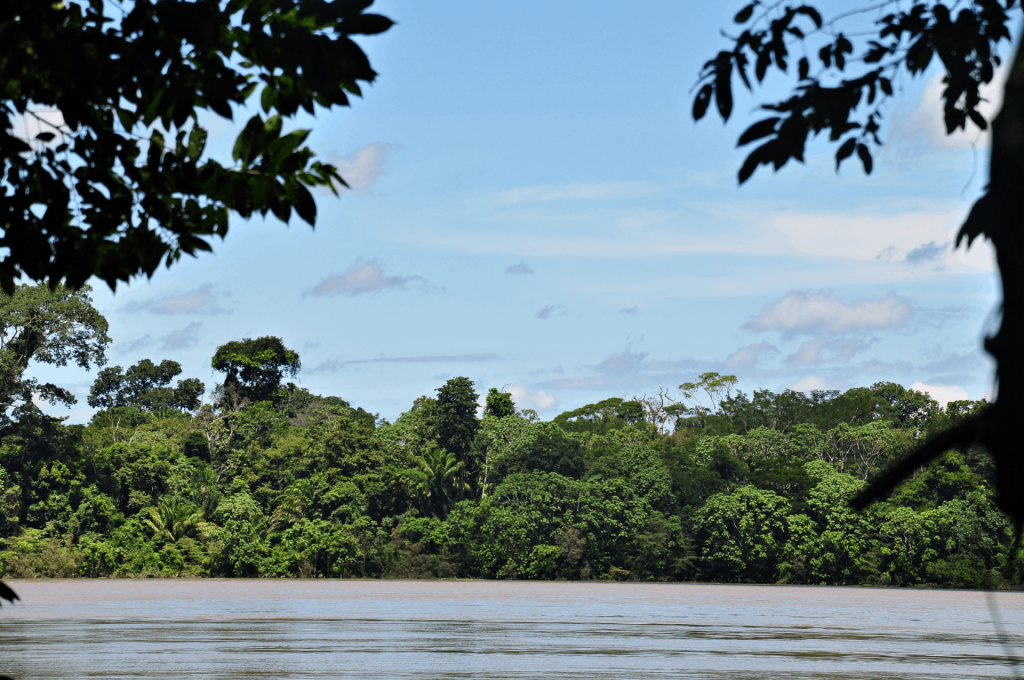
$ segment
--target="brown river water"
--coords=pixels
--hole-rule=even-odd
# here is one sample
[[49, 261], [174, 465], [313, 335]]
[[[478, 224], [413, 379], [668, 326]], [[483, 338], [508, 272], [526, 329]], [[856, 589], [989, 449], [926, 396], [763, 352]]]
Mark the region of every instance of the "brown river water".
[[997, 626], [984, 592], [730, 585], [441, 581], [209, 580], [44, 580], [10, 582], [23, 601], [0, 609], [0, 671], [20, 680], [47, 678], [663, 678], [1011, 678], [1024, 672], [1011, 658], [1024, 648], [1024, 593], [993, 594]]

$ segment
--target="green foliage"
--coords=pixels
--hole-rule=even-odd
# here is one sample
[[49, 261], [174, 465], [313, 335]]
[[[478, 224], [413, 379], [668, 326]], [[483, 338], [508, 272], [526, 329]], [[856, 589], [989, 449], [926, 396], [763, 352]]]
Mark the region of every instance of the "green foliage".
[[99, 409], [134, 408], [146, 412], [165, 409], [193, 410], [198, 408], [205, 386], [199, 379], [179, 380], [175, 388], [170, 387], [171, 380], [181, 373], [180, 363], [165, 359], [158, 365], [146, 358], [124, 371], [118, 366], [105, 368], [99, 371], [88, 396], [88, 405]]
[[232, 341], [217, 348], [211, 364], [215, 370], [225, 373], [224, 388], [225, 392], [237, 392], [240, 397], [251, 403], [283, 398], [281, 383], [285, 375], [294, 377], [302, 367], [298, 353], [285, 347], [281, 339], [273, 336], [264, 336], [254, 339], [247, 338], [240, 341]]
[[488, 392], [484, 411], [484, 415], [492, 415], [497, 418], [501, 418], [509, 416], [515, 415], [516, 411], [515, 407], [511, 394], [503, 392], [499, 392], [497, 388], [491, 387]]
[[[663, 389], [656, 398], [608, 399], [542, 423], [531, 411], [516, 412], [499, 392], [479, 420], [473, 384], [465, 378], [450, 379], [434, 399], [422, 397], [391, 424], [341, 399], [280, 388], [280, 375], [292, 360], [278, 338], [263, 347], [231, 342], [218, 351], [230, 380], [217, 401], [191, 412], [154, 406], [180, 370], [170, 361], [107, 371], [93, 393], [106, 406], [85, 428], [27, 412], [0, 442], [0, 575], [19, 577], [140, 575], [445, 578], [456, 577], [818, 583], [968, 587], [1000, 586], [1018, 581], [1010, 559], [1011, 527], [994, 505], [990, 459], [975, 449], [949, 451], [935, 466], [919, 472], [884, 503], [861, 514], [849, 509], [849, 500], [927, 432], [968, 416], [985, 405], [954, 403], [947, 410], [891, 383], [839, 393], [728, 393], [731, 379], [713, 374], [701, 376], [715, 403], [667, 433], [662, 412], [676, 404]], [[461, 458], [440, 442], [461, 446]]]
[[478, 396], [474, 389], [474, 383], [466, 377], [456, 377], [447, 381], [445, 385], [437, 389], [436, 411], [435, 420], [437, 444], [451, 453], [460, 461], [465, 461], [479, 427], [479, 422], [476, 416]]
[[[107, 334], [108, 323], [93, 306], [89, 294], [92, 289], [85, 285], [76, 291], [62, 286], [50, 287], [44, 284], [33, 286], [23, 284], [12, 288], [9, 293], [0, 293], [0, 425], [10, 428], [14, 422], [38, 411], [33, 402], [33, 396], [55, 404], [73, 405], [77, 400], [68, 390], [50, 383], [40, 384], [36, 379], [25, 377], [25, 372], [33, 362], [65, 367], [70, 361], [85, 369], [105, 363], [105, 350], [111, 340]], [[5, 275], [0, 270], [0, 284]]]
[[[362, 12], [371, 2], [341, 3], [253, 0], [177, 2], [138, 0], [125, 9], [104, 2], [60, 3], [13, 0], [5, 3], [0, 28], [0, 101], [5, 115], [0, 137], [0, 165], [7, 189], [0, 205], [1, 287], [10, 294], [19, 276], [79, 287], [95, 274], [112, 287], [139, 274], [151, 275], [161, 264], [211, 249], [210, 238], [227, 234], [230, 211], [244, 217], [271, 212], [286, 223], [293, 212], [312, 226], [317, 209], [309, 188], [345, 184], [333, 166], [318, 162], [305, 142], [310, 131], [285, 129], [300, 109], [313, 115], [318, 107], [346, 106], [361, 93], [358, 81], [372, 82], [377, 76], [352, 36], [382, 33], [393, 24], [386, 17]], [[258, 93], [261, 110], [244, 125], [233, 146], [233, 165], [225, 166], [204, 154], [208, 133], [199, 123], [210, 112], [229, 120]], [[32, 140], [23, 139], [21, 117], [31, 118], [43, 128]], [[61, 122], [44, 114], [46, 110], [61, 112]]]

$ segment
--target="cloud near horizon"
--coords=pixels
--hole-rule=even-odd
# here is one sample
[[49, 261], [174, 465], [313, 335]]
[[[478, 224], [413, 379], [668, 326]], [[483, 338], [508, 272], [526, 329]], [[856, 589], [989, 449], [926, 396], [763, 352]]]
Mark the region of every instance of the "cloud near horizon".
[[951, 401], [969, 400], [969, 396], [966, 390], [958, 386], [953, 385], [933, 384], [929, 384], [918, 381], [911, 384], [910, 389], [928, 394], [934, 400], [944, 407]]
[[779, 349], [767, 342], [761, 342], [738, 349], [727, 357], [724, 363], [727, 370], [734, 371], [740, 369], [749, 369], [754, 367], [761, 359], [778, 353]]
[[353, 365], [379, 363], [452, 363], [497, 361], [503, 358], [499, 355], [490, 353], [478, 353], [476, 354], [450, 355], [431, 355], [400, 357], [380, 357], [368, 359], [347, 360], [337, 359], [325, 361], [308, 371], [308, 373], [327, 372], [339, 372], [344, 366]]
[[505, 387], [505, 391], [511, 394], [514, 403], [519, 409], [526, 408], [538, 411], [542, 411], [558, 406], [558, 400], [551, 394], [543, 390], [530, 390], [525, 383], [519, 383]]
[[855, 300], [849, 303], [844, 302], [830, 291], [811, 294], [803, 291], [792, 291], [777, 301], [768, 305], [756, 316], [743, 326], [749, 330], [782, 332], [785, 336], [823, 333], [835, 335], [848, 333], [899, 328], [911, 314], [911, 304], [892, 291], [882, 298]]
[[357, 257], [354, 263], [343, 273], [332, 273], [316, 285], [303, 293], [303, 298], [307, 295], [326, 296], [345, 295], [351, 297], [396, 288], [405, 288], [407, 284], [417, 281], [425, 285], [427, 281], [421, 276], [415, 275], [407, 276], [385, 275], [380, 260]]

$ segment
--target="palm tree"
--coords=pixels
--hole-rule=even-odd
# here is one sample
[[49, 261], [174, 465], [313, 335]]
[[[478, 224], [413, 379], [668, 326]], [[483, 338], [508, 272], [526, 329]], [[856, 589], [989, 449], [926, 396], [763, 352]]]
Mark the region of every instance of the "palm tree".
[[169, 497], [162, 500], [159, 505], [148, 509], [150, 518], [143, 521], [153, 532], [155, 536], [174, 542], [181, 538], [193, 535], [202, 519], [202, 513], [194, 503], [184, 501], [176, 497]]
[[404, 472], [413, 483], [414, 490], [420, 497], [423, 510], [442, 517], [446, 516], [451, 497], [456, 491], [469, 489], [469, 485], [461, 480], [459, 473], [463, 467], [463, 462], [457, 461], [455, 455], [431, 443], [422, 455], [413, 455], [414, 467]]
[[316, 502], [316, 491], [312, 483], [307, 479], [301, 479], [294, 483], [282, 492], [278, 504], [271, 517], [271, 530], [279, 530], [300, 520], [308, 517]]

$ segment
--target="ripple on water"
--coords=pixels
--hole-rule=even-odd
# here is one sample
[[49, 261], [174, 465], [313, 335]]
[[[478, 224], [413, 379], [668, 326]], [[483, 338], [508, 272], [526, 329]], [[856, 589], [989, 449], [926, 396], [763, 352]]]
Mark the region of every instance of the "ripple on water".
[[982, 592], [753, 586], [488, 582], [483, 581], [79, 580], [15, 582], [23, 603], [0, 610], [0, 670], [22, 680], [43, 678], [588, 678], [718, 677], [723, 678], [979, 678], [1012, 676], [1003, 642], [1014, 650], [1024, 642], [1024, 594], [997, 595], [1006, 637], [997, 636]]

